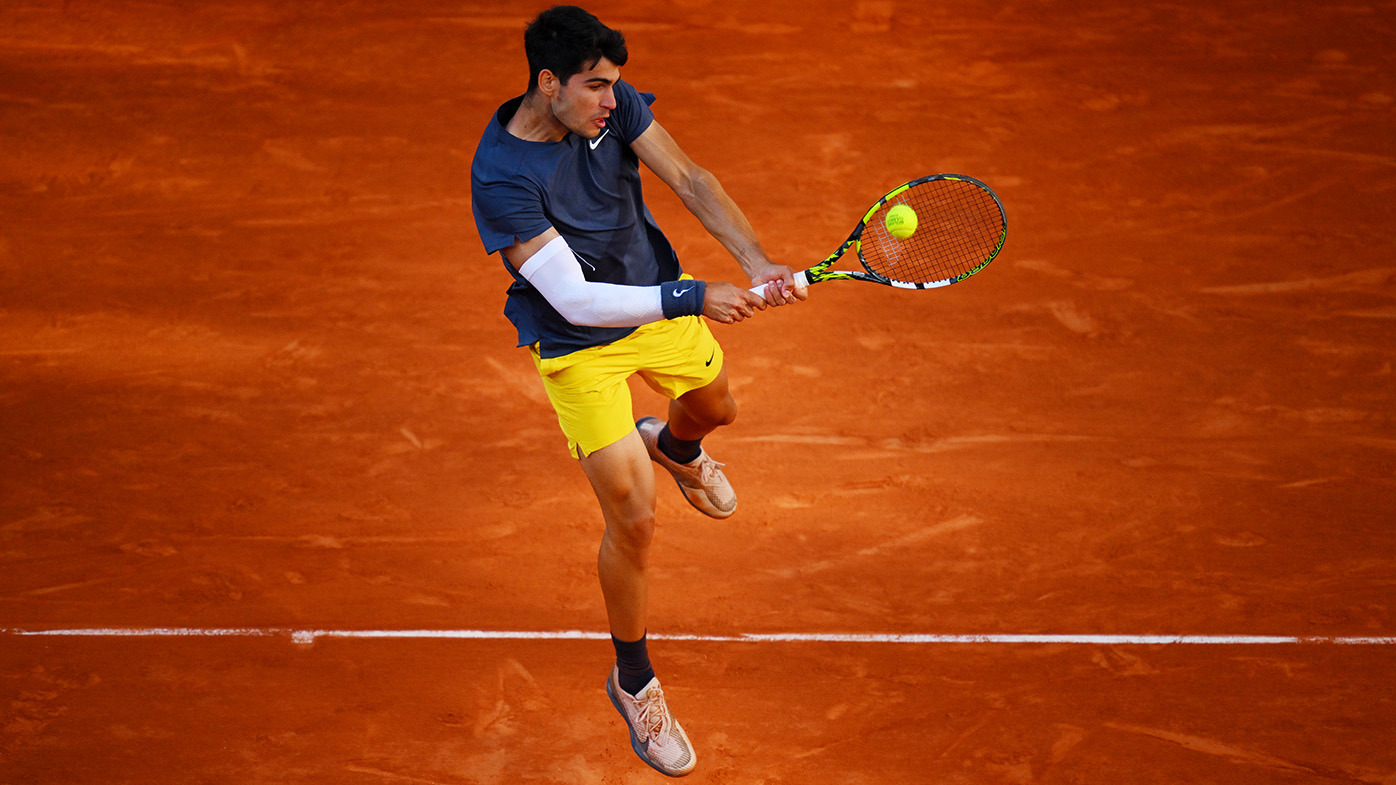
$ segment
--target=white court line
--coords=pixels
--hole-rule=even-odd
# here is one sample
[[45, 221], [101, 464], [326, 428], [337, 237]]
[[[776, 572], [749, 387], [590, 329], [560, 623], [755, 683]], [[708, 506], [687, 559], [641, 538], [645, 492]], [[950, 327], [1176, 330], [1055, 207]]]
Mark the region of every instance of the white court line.
[[[1032, 634], [896, 634], [775, 633], [730, 635], [652, 634], [650, 640], [732, 643], [806, 643], [941, 644], [1201, 645], [1396, 645], [1396, 637], [1219, 635]], [[0, 635], [24, 637], [103, 637], [126, 638], [153, 637], [231, 637], [236, 638], [289, 637], [293, 642], [307, 644], [322, 638], [363, 639], [543, 640], [610, 640], [608, 633], [588, 631], [424, 630], [323, 630], [276, 628], [67, 628], [63, 629], [0, 629]]]

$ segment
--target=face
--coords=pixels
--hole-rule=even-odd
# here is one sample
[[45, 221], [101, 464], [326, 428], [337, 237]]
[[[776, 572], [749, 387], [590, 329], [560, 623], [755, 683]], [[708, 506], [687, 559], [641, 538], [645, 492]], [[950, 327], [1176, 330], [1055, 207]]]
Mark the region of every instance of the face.
[[613, 86], [620, 77], [620, 68], [603, 56], [592, 69], [573, 75], [565, 85], [552, 79], [552, 90], [545, 90], [550, 95], [550, 106], [557, 121], [569, 131], [587, 139], [597, 138], [604, 130], [610, 113], [616, 106]]

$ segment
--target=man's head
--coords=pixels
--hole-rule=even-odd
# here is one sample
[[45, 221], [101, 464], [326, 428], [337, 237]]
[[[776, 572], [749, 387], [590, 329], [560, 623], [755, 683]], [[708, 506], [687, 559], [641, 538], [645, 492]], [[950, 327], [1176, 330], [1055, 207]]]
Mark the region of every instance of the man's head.
[[555, 6], [539, 14], [524, 33], [525, 50], [530, 70], [529, 94], [538, 90], [540, 74], [546, 69], [564, 86], [575, 75], [595, 68], [603, 57], [616, 66], [623, 66], [628, 58], [624, 37], [620, 32], [607, 27], [586, 10], [575, 6]]

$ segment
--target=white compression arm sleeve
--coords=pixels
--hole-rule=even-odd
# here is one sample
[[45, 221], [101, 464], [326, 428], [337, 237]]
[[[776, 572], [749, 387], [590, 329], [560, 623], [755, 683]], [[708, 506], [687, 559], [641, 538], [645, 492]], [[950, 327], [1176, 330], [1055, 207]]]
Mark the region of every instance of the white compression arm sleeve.
[[577, 259], [563, 237], [556, 237], [523, 263], [518, 272], [568, 321], [579, 326], [610, 327], [634, 327], [665, 319], [660, 286], [632, 286], [586, 281]]

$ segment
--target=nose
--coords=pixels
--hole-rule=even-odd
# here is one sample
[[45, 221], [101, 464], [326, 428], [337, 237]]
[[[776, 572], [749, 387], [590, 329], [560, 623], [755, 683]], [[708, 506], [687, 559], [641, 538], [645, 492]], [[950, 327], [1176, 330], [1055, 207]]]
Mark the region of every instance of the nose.
[[615, 109], [617, 105], [613, 89], [609, 87], [606, 90], [600, 105], [603, 108], [609, 110]]

